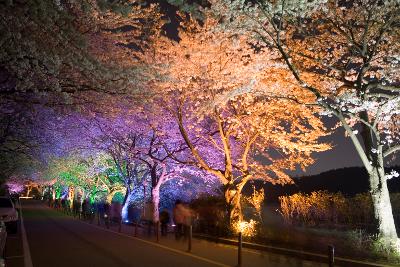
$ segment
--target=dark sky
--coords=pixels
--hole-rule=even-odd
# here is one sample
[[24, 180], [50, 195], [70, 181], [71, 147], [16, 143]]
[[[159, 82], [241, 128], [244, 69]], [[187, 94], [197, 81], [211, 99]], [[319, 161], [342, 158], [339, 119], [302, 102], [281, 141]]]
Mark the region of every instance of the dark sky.
[[[350, 138], [345, 136], [345, 130], [340, 126], [334, 133], [329, 136], [324, 138], [324, 140], [331, 143], [333, 147], [332, 149], [327, 151], [313, 154], [316, 161], [313, 165], [307, 168], [305, 173], [300, 170], [300, 171], [295, 172], [295, 175], [311, 175], [320, 173], [329, 170], [333, 169], [337, 169], [347, 167], [359, 166], [363, 166], [359, 156]], [[397, 156], [397, 159], [386, 162], [387, 166], [400, 165], [400, 160]], [[332, 119], [329, 121], [326, 120], [326, 125], [331, 126], [335, 123]]]
[[341, 168], [346, 167], [358, 166], [362, 166], [362, 163], [358, 155], [350, 138], [346, 137], [345, 138], [344, 129], [340, 128], [328, 138], [324, 138], [333, 145], [333, 149], [323, 152], [315, 153], [316, 162], [305, 170], [307, 175], [317, 174], [328, 170]]

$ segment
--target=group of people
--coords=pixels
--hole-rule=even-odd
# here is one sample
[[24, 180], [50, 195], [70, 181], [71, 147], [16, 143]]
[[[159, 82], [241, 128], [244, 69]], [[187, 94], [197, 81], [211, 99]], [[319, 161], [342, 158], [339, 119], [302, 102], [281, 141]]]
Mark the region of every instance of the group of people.
[[[118, 206], [118, 211], [113, 210], [110, 204], [106, 203], [98, 203], [94, 205], [89, 203], [89, 201], [85, 200], [81, 204], [79, 199], [74, 201], [74, 202], [70, 211], [69, 206], [68, 200], [63, 199], [53, 200], [49, 199], [49, 206], [56, 208], [62, 208], [71, 212], [75, 216], [81, 215], [85, 219], [91, 219], [89, 215], [94, 215], [95, 210], [100, 214], [102, 218], [108, 217], [113, 217], [112, 215], [116, 213], [120, 213], [121, 209], [121, 205]], [[194, 217], [194, 212], [190, 209], [188, 205], [184, 203], [180, 200], [176, 200], [173, 210], [173, 218], [175, 237], [178, 240], [182, 238], [187, 236], [187, 232], [190, 225], [192, 225]], [[160, 213], [159, 219], [161, 228], [161, 235], [165, 236], [167, 235], [168, 225], [170, 222], [170, 214], [167, 209], [163, 209]], [[107, 216], [103, 215], [107, 214]], [[107, 218], [112, 219], [114, 218]]]

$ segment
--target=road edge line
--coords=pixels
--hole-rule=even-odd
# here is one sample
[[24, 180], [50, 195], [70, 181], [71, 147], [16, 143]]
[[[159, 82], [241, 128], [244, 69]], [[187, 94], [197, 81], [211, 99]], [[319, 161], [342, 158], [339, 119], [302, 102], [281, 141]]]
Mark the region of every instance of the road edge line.
[[24, 267], [33, 267], [32, 259], [31, 258], [29, 244], [27, 238], [26, 231], [24, 226], [22, 210], [22, 207], [20, 199], [19, 200], [19, 211], [21, 227], [21, 233], [23, 246], [24, 256]]

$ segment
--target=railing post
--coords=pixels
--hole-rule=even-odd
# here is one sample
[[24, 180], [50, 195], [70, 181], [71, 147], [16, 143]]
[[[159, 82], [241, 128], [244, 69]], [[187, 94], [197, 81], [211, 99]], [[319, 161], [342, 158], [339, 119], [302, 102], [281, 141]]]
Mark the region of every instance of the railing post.
[[105, 225], [108, 230], [110, 228], [110, 224], [111, 222], [109, 217], [108, 214], [105, 214], [105, 219], [104, 217], [105, 221]]
[[153, 225], [152, 221], [147, 221], [148, 225], [147, 230], [147, 234], [150, 239], [151, 235], [151, 231], [152, 233], [151, 227], [152, 229], [152, 223]]
[[136, 221], [134, 231], [134, 236], [137, 237], [137, 229], [139, 221]]
[[156, 237], [157, 242], [159, 242], [159, 230], [160, 226], [159, 228], [160, 223], [158, 220], [155, 225]]
[[92, 209], [90, 209], [90, 224], [93, 224], [94, 223], [95, 215], [95, 211]]
[[122, 229], [122, 217], [119, 221], [119, 225], [118, 232], [121, 233]]
[[192, 248], [192, 225], [189, 225], [188, 228], [189, 228], [188, 231], [188, 252], [191, 252]]
[[239, 232], [238, 239], [238, 267], [241, 267], [242, 265], [242, 232]]
[[328, 259], [329, 267], [333, 267], [334, 265], [334, 247], [333, 245], [329, 245], [328, 248]]

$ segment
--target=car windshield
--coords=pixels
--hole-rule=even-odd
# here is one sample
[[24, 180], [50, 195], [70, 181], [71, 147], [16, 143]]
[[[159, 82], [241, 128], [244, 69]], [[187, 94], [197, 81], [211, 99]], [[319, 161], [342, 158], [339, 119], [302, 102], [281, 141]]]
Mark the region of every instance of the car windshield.
[[9, 199], [4, 198], [0, 198], [0, 208], [11, 208], [12, 206], [11, 200]]

